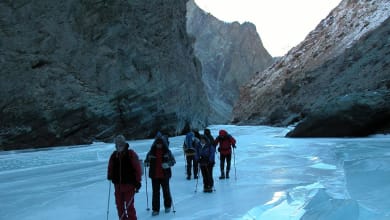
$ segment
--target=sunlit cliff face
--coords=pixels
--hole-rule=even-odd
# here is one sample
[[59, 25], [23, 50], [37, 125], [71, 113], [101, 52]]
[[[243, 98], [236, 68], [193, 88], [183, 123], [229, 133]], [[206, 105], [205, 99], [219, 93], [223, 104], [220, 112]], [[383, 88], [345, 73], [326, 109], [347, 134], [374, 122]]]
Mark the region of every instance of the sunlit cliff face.
[[388, 112], [389, 70], [388, 60], [389, 54], [387, 33], [390, 14], [389, 1], [343, 1], [309, 34], [303, 42], [291, 50], [283, 57], [277, 60], [271, 67], [255, 76], [240, 92], [240, 98], [234, 109], [234, 122], [242, 123], [280, 125], [284, 126], [298, 122], [306, 123], [306, 127], [292, 136], [360, 136], [375, 133], [389, 126], [389, 115], [381, 112]]

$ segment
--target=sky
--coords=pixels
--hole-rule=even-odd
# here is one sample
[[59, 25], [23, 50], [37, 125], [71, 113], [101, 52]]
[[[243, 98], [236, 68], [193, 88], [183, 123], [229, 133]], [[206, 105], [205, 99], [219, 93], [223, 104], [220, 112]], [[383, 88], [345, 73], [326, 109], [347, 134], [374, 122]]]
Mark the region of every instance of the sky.
[[329, 13], [334, 8], [342, 1], [340, 0], [251, 0], [195, 0], [198, 6], [204, 10], [210, 13], [219, 19], [228, 22], [237, 21], [241, 23], [248, 21], [255, 25], [265, 48], [273, 56], [283, 56], [290, 49], [300, 43]]
[[[150, 211], [152, 195], [150, 179], [143, 176], [141, 190], [134, 196], [138, 219], [181, 220], [298, 220], [303, 219], [360, 220], [390, 220], [390, 151], [388, 147], [390, 135], [381, 135], [365, 138], [308, 138], [304, 139], [283, 137], [291, 128], [277, 128], [262, 126], [213, 125], [209, 127], [214, 138], [220, 129], [226, 129], [237, 141], [232, 160], [231, 179], [218, 180], [220, 174], [218, 164], [214, 169], [215, 191], [211, 193], [202, 193], [202, 178], [195, 180], [186, 180], [185, 163], [182, 147], [184, 136], [170, 137], [170, 148], [176, 159], [176, 163], [172, 170], [173, 175], [170, 181], [173, 205], [171, 214], [162, 212], [158, 217], [152, 217]], [[97, 142], [90, 145], [9, 151], [0, 151], [0, 220], [75, 220], [118, 219], [113, 194], [113, 186], [106, 178], [108, 160], [114, 149], [114, 144]], [[143, 160], [153, 141], [152, 139], [129, 141], [130, 146], [139, 156]], [[215, 162], [219, 164], [218, 154]]]

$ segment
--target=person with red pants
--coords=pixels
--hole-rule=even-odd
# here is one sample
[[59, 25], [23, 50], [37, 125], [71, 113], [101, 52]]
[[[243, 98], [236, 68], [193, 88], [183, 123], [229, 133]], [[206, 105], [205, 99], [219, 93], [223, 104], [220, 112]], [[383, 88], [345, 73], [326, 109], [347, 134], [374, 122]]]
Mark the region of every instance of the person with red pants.
[[107, 179], [112, 181], [114, 185], [115, 189], [115, 197], [118, 214], [120, 220], [137, 220], [136, 211], [134, 205], [134, 197], [135, 193], [139, 191], [141, 184], [142, 172], [138, 157], [138, 155], [131, 149], [129, 149], [129, 145], [126, 141], [124, 135], [118, 135], [115, 139], [115, 143], [116, 151], [114, 151], [110, 157], [108, 166]]
[[[219, 136], [215, 139], [214, 144], [216, 147], [219, 143], [219, 147], [217, 149], [219, 153], [220, 151], [220, 162], [221, 176], [218, 178], [221, 179], [229, 178], [229, 175], [231, 164], [232, 147], [235, 148], [236, 140], [225, 130], [220, 130], [219, 132]], [[226, 177], [225, 174], [224, 169], [225, 159], [227, 164], [226, 169]]]
[[152, 181], [152, 216], [158, 215], [160, 210], [160, 188], [162, 188], [164, 201], [165, 213], [169, 213], [171, 209], [172, 204], [172, 200], [169, 183], [170, 179], [172, 175], [171, 167], [176, 163], [175, 159], [173, 155], [169, 149], [167, 139], [158, 132], [149, 152], [147, 153], [146, 158], [144, 162], [146, 167], [149, 167], [149, 176]]

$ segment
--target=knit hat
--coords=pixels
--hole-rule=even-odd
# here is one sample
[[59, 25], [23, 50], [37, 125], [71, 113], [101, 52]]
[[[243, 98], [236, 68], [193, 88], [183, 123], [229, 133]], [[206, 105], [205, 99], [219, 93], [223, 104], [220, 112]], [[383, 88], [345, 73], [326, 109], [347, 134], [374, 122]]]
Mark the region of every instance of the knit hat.
[[115, 144], [116, 150], [120, 152], [126, 149], [128, 145], [127, 144], [125, 137], [123, 135], [119, 135], [115, 137]]

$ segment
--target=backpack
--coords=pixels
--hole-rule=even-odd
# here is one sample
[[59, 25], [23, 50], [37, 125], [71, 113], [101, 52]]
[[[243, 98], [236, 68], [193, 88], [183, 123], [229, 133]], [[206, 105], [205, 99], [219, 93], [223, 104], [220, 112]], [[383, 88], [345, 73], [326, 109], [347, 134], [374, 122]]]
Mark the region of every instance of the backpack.
[[195, 145], [194, 140], [195, 139], [194, 134], [195, 133], [191, 132], [187, 134], [185, 138], [184, 145], [184, 151], [187, 153], [195, 152], [195, 148], [196, 149], [194, 145]]

